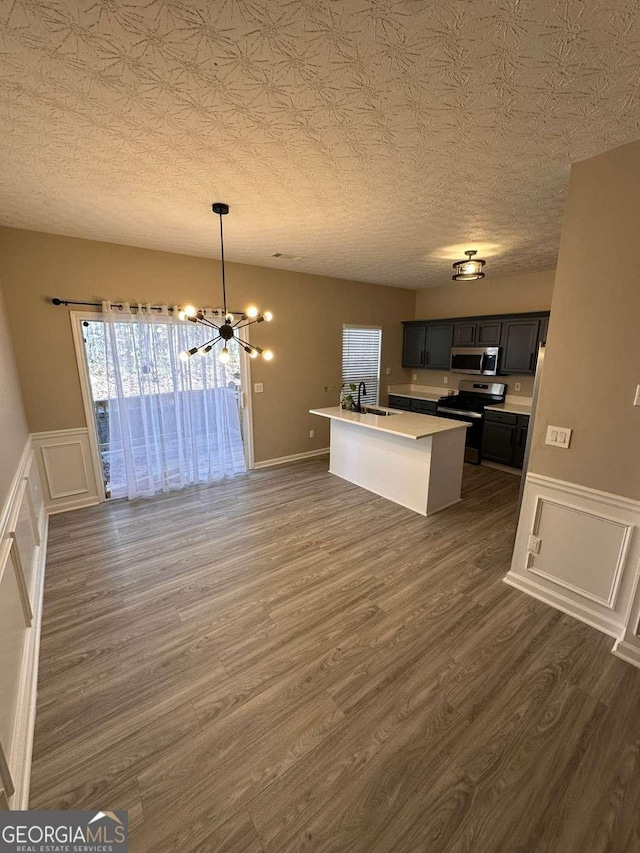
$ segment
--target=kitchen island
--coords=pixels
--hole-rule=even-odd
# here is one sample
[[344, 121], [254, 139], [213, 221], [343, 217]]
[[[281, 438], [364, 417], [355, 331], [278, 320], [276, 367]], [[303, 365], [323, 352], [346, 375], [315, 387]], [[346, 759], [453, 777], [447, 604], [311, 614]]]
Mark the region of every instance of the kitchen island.
[[467, 423], [443, 418], [378, 407], [376, 409], [389, 414], [380, 415], [350, 411], [337, 407], [310, 410], [311, 413], [331, 420], [330, 454], [330, 472], [346, 480], [425, 516], [430, 515], [460, 501]]

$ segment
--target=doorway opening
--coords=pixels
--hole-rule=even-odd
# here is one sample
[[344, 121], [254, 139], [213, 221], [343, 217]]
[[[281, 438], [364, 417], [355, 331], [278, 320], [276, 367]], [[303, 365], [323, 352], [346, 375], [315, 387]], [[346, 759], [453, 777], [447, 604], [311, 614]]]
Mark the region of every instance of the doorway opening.
[[223, 365], [218, 358], [218, 345], [206, 356], [182, 361], [179, 352], [203, 344], [208, 330], [194, 324], [177, 323], [172, 317], [128, 313], [107, 322], [103, 314], [80, 314], [74, 311], [75, 335], [91, 441], [95, 456], [94, 466], [104, 485], [104, 498], [135, 498], [213, 481], [243, 472], [252, 465], [251, 414], [245, 405], [248, 367], [244, 353], [235, 341], [229, 342], [230, 361]]

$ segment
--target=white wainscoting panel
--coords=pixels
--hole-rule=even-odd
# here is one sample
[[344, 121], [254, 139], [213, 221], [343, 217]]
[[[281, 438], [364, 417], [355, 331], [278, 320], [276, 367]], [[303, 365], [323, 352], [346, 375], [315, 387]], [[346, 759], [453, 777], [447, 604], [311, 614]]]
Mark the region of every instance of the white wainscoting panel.
[[619, 657], [640, 668], [640, 572], [638, 572], [634, 593], [623, 636], [615, 642], [613, 653]]
[[97, 483], [91, 452], [88, 429], [82, 428], [36, 433], [31, 436], [42, 483], [47, 511], [51, 514], [96, 504], [102, 500], [101, 490], [102, 484]]
[[48, 518], [30, 439], [18, 464], [6, 504], [0, 508], [0, 757], [0, 787], [4, 790], [8, 806], [14, 809], [27, 809], [35, 715], [39, 650]]
[[504, 581], [618, 639], [624, 634], [640, 569], [640, 503], [624, 498], [530, 473], [526, 478], [521, 512], [511, 568]]
[[10, 748], [14, 735], [17, 716], [17, 708], [26, 637], [29, 629], [26, 624], [23, 613], [20, 591], [11, 554], [11, 541], [6, 537], [0, 545], [0, 683], [1, 687], [0, 708], [0, 742], [6, 755], [10, 771], [14, 776]]

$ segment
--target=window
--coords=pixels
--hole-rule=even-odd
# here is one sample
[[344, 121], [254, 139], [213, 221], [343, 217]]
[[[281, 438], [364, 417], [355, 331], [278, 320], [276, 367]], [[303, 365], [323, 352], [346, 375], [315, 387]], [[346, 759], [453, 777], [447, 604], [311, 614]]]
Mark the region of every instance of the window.
[[366, 394], [362, 395], [361, 401], [369, 405], [377, 405], [379, 401], [380, 369], [380, 363], [382, 332], [381, 327], [369, 327], [345, 325], [343, 329], [342, 374], [342, 381], [347, 384], [352, 383], [356, 385], [363, 381], [366, 387]]

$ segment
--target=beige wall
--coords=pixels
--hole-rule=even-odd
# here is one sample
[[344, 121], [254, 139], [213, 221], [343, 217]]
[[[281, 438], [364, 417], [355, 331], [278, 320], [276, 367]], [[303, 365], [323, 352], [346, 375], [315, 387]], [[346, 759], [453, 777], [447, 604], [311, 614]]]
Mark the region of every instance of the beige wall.
[[0, 512], [5, 504], [13, 478], [16, 473], [19, 460], [28, 438], [28, 433], [19, 386], [2, 288], [0, 288]]
[[[530, 471], [635, 499], [640, 499], [640, 409], [632, 405], [636, 386], [640, 381], [640, 277], [636, 246], [640, 229], [640, 141], [572, 166], [551, 313], [551, 319]], [[563, 450], [544, 445], [547, 424], [573, 428], [570, 450]]]
[[[0, 246], [6, 299], [29, 426], [32, 432], [83, 426], [85, 419], [67, 309], [48, 304], [46, 296], [85, 301], [108, 299], [175, 304], [195, 303], [215, 307], [220, 301], [219, 261], [13, 229], [0, 229]], [[401, 368], [402, 321], [415, 315], [415, 291], [333, 279], [247, 265], [229, 264], [227, 270], [229, 306], [242, 309], [252, 302], [275, 313], [274, 322], [257, 326], [251, 342], [275, 350], [272, 363], [252, 363], [252, 382], [263, 382], [264, 393], [253, 396], [255, 451], [256, 462], [328, 446], [328, 422], [308, 414], [308, 408], [335, 404], [338, 395], [324, 393], [324, 385], [340, 383], [342, 323], [383, 325], [382, 384], [407, 381], [408, 373]], [[386, 366], [393, 370], [389, 378], [384, 374]], [[309, 439], [309, 429], [315, 429], [315, 439]]]
[[[441, 287], [429, 288], [417, 292], [415, 319], [436, 319], [483, 315], [517, 313], [550, 310], [555, 270], [546, 271], [493, 279], [487, 273], [487, 278], [476, 282], [458, 283], [452, 282]], [[415, 383], [448, 389], [456, 389], [460, 380], [468, 377], [440, 370], [417, 370]], [[499, 381], [507, 383], [507, 393], [531, 397], [533, 391], [534, 376], [502, 376]], [[522, 386], [516, 391], [514, 386], [517, 381]], [[449, 383], [444, 383], [446, 377]]]
[[473, 282], [460, 283], [451, 281], [440, 287], [427, 288], [417, 292], [415, 319], [435, 319], [481, 315], [515, 313], [549, 310], [551, 304], [555, 270], [551, 270], [499, 278], [491, 278], [490, 270], [488, 266], [486, 279]]
[[[425, 385], [432, 387], [442, 388], [443, 394], [450, 390], [457, 389], [460, 381], [467, 379], [477, 381], [480, 377], [476, 375], [465, 375], [442, 370], [415, 370], [410, 375], [418, 377], [412, 380], [412, 384]], [[524, 375], [501, 375], [495, 378], [496, 382], [505, 383], [507, 388], [506, 394], [514, 396], [532, 397], [534, 377]], [[515, 384], [520, 382], [520, 388], [516, 391]], [[443, 382], [445, 377], [449, 379], [447, 383]], [[490, 380], [490, 377], [484, 377], [485, 380]]]

